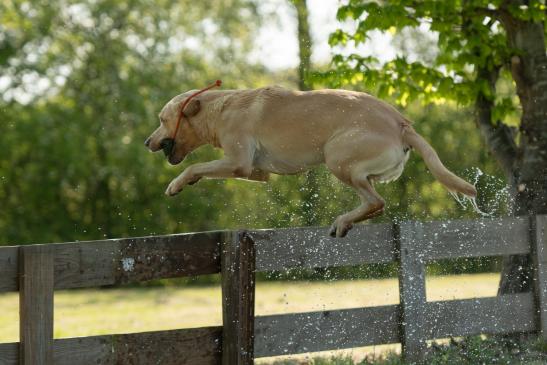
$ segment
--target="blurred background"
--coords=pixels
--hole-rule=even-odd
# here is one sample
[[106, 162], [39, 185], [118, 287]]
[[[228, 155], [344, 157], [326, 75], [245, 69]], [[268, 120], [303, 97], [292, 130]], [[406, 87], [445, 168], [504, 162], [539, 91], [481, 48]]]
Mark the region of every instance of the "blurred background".
[[[191, 163], [218, 158], [222, 152], [206, 146], [193, 153], [181, 166], [171, 167], [160, 154], [149, 154], [142, 142], [159, 124], [157, 113], [170, 98], [187, 90], [203, 87], [216, 79], [223, 79], [223, 88], [256, 88], [275, 83], [294, 90], [339, 87], [372, 93], [397, 106], [434, 147], [451, 171], [478, 185], [480, 209], [501, 217], [509, 212], [506, 182], [503, 174], [485, 146], [476, 125], [472, 106], [440, 97], [417, 101], [397, 94], [377, 80], [349, 76], [342, 81], [338, 57], [354, 53], [383, 62], [399, 56], [431, 63], [437, 55], [438, 34], [424, 27], [403, 30], [372, 31], [363, 45], [343, 45], [331, 36], [337, 29], [352, 28], [351, 20], [335, 18], [341, 3], [335, 0], [233, 0], [211, 1], [131, 0], [53, 1], [0, 1], [0, 246], [154, 235], [209, 230], [330, 225], [337, 215], [358, 204], [358, 197], [321, 167], [300, 176], [274, 176], [268, 184], [231, 180], [203, 180], [171, 199], [163, 194], [167, 184]], [[429, 173], [422, 160], [413, 153], [401, 179], [377, 189], [387, 202], [385, 214], [372, 222], [403, 220], [430, 220], [479, 217], [471, 208], [463, 209]], [[288, 273], [273, 273], [260, 280], [358, 279], [387, 277], [395, 272], [392, 266], [370, 266]], [[170, 302], [169, 291], [151, 291], [158, 288], [131, 288], [126, 291], [116, 290], [97, 311], [98, 318], [104, 315], [106, 306], [128, 313], [130, 306], [118, 306], [119, 301], [132, 297], [127, 303], [147, 298], [151, 301], [141, 306], [139, 319], [144, 323], [146, 307]], [[499, 271], [499, 262], [491, 259], [439, 262], [428, 269], [436, 275]], [[58, 316], [76, 320], [79, 305], [100, 300], [105, 291], [81, 291], [76, 295], [56, 297], [56, 303], [72, 313]], [[81, 317], [77, 325], [56, 326], [56, 336], [109, 332], [114, 329], [86, 330]], [[516, 97], [511, 80], [502, 78], [498, 87], [509, 98]], [[282, 309], [288, 306], [287, 292], [278, 286], [274, 300]], [[138, 319], [127, 320], [115, 328], [125, 332], [140, 329]], [[0, 327], [2, 340], [16, 339], [16, 325]], [[207, 287], [197, 300], [217, 302], [218, 292]], [[472, 295], [495, 292], [498, 276], [492, 275], [489, 289], [477, 289]], [[188, 284], [188, 280], [169, 280], [148, 285], [173, 286]], [[4, 309], [17, 302], [15, 297], [0, 296]], [[215, 276], [190, 282], [194, 285], [217, 282]], [[6, 311], [3, 318], [14, 319], [14, 312]], [[517, 111], [506, 120], [519, 119]]]
[[[163, 193], [168, 183], [190, 164], [217, 158], [222, 153], [209, 147], [198, 149], [182, 166], [170, 167], [161, 155], [148, 153], [142, 142], [159, 124], [157, 114], [170, 97], [190, 89], [201, 88], [217, 78], [224, 80], [223, 88], [253, 88], [274, 84], [296, 89], [332, 87], [328, 79], [312, 76], [330, 68], [333, 51], [328, 42], [329, 35], [343, 24], [336, 20], [337, 1], [307, 0], [308, 29], [299, 31], [297, 8], [291, 1], [228, 0], [208, 2], [182, 1], [101, 1], [81, 2], [59, 1], [43, 7], [40, 2], [6, 1], [0, 10], [0, 122], [0, 243], [5, 245], [69, 241], [249, 227], [254, 228], [329, 225], [338, 214], [357, 204], [356, 195], [321, 168], [300, 176], [274, 176], [269, 185], [236, 180], [204, 180], [174, 198], [165, 197]], [[470, 108], [446, 101], [426, 104], [410, 103], [398, 106], [437, 151], [450, 170], [478, 183], [480, 207], [496, 215], [504, 214], [506, 207], [501, 191], [506, 187], [502, 175], [481, 140]], [[476, 216], [471, 210], [462, 209], [432, 177], [420, 158], [413, 155], [401, 179], [378, 188], [387, 201], [386, 214], [375, 221], [390, 221], [394, 219], [443, 219]], [[384, 60], [397, 54], [410, 54], [413, 58], [428, 59], [435, 50], [435, 36], [426, 31], [377, 34], [362, 51]], [[341, 86], [377, 94], [381, 84], [354, 82]], [[303, 62], [309, 62], [308, 76], [304, 81], [298, 67]], [[299, 41], [303, 42], [309, 53], [299, 53]]]

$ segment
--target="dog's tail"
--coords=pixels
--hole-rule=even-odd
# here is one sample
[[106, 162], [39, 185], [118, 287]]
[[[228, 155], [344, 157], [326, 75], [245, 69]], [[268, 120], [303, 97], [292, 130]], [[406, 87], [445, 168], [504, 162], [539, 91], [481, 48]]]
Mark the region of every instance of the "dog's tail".
[[440, 182], [452, 193], [461, 193], [470, 198], [475, 198], [477, 194], [476, 188], [471, 184], [465, 181], [448, 170], [441, 162], [436, 152], [428, 142], [421, 136], [409, 125], [404, 127], [403, 142], [414, 148], [423, 159], [428, 168], [436, 179]]

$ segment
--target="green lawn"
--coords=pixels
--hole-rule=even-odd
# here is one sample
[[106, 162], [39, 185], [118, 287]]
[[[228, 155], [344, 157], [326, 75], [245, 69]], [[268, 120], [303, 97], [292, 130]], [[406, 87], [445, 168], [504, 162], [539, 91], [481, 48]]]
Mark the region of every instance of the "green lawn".
[[[216, 325], [221, 324], [221, 296], [219, 287], [170, 287], [72, 290], [55, 292], [55, 338], [123, 333]], [[396, 279], [364, 280], [329, 282], [267, 282], [258, 284], [256, 296], [256, 315], [311, 311], [331, 309], [386, 305], [398, 303], [398, 285]], [[492, 296], [496, 295], [499, 274], [481, 274], [440, 277], [429, 277], [426, 284], [428, 300], [440, 300]], [[0, 342], [11, 342], [18, 341], [18, 293], [0, 294]], [[364, 354], [379, 353], [389, 350], [397, 350], [397, 346], [376, 346], [372, 347], [336, 352], [337, 355], [350, 356], [357, 360], [362, 359]], [[318, 355], [331, 356], [332, 351]], [[305, 355], [290, 358], [306, 359]]]

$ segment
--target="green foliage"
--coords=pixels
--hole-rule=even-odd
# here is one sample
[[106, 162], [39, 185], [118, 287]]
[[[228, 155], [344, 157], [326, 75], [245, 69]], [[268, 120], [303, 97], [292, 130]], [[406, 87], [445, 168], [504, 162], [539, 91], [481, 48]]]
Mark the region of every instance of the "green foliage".
[[[383, 63], [371, 57], [363, 57], [357, 54], [344, 56], [340, 54], [333, 56], [333, 68], [327, 72], [316, 75], [316, 80], [338, 87], [349, 85], [362, 85], [382, 98], [392, 97], [404, 107], [411, 100], [419, 99], [426, 103], [440, 103], [451, 99], [462, 105], [471, 105], [480, 93], [490, 99], [496, 99], [496, 95], [492, 95], [486, 83], [475, 76], [478, 68], [490, 69], [505, 67], [516, 52], [508, 47], [505, 33], [496, 15], [502, 1], [418, 1], [402, 0], [383, 2], [353, 0], [339, 8], [337, 16], [340, 21], [348, 21], [353, 24], [350, 31], [339, 29], [330, 36], [330, 44], [336, 49], [345, 48], [349, 45], [357, 46], [366, 42], [374, 30], [394, 34], [410, 29], [427, 29], [437, 34], [436, 53], [432, 63], [421, 60], [412, 61], [403, 55]], [[545, 3], [531, 0], [528, 6], [509, 6], [506, 10], [520, 19], [545, 20]], [[497, 101], [492, 117], [493, 123], [502, 120], [516, 110], [515, 102], [509, 97]]]

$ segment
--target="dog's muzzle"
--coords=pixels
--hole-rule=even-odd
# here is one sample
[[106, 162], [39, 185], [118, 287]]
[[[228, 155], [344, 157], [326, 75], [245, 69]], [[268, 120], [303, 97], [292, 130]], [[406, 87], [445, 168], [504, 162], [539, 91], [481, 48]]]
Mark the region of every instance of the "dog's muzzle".
[[175, 143], [174, 139], [170, 138], [164, 138], [160, 143], [160, 147], [163, 151], [166, 157], [170, 157], [172, 154], [174, 150]]

